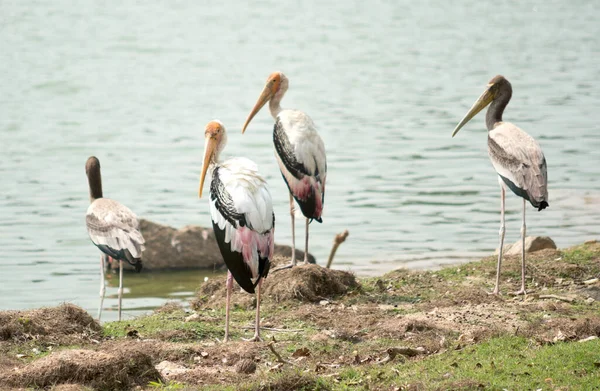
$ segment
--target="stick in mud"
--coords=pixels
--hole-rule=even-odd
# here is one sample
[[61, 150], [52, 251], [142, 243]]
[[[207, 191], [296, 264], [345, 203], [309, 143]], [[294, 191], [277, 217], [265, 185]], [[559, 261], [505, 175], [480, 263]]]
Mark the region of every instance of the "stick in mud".
[[333, 259], [337, 250], [341, 243], [343, 243], [349, 235], [349, 231], [345, 229], [345, 231], [335, 236], [332, 248], [329, 257], [326, 268], [330, 268], [333, 261]]
[[267, 345], [272, 352], [277, 358], [278, 362], [293, 365], [291, 366], [296, 366], [298, 365], [293, 362], [289, 361], [282, 358], [280, 354], [275, 350], [273, 341], [271, 341]]

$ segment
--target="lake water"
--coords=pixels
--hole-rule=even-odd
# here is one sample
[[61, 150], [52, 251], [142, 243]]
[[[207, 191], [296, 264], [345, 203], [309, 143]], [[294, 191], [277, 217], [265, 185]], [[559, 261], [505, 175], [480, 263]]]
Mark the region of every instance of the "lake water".
[[[283, 1], [229, 2], [148, 1], [144, 2], [46, 1], [3, 0], [0, 6], [0, 309], [36, 307], [71, 301], [95, 312], [99, 282], [98, 251], [88, 240], [83, 217], [89, 202], [84, 164], [88, 156], [97, 155], [102, 163], [105, 195], [125, 203], [141, 217], [177, 227], [190, 224], [210, 225], [207, 199], [197, 200], [205, 123], [219, 117], [229, 129], [229, 142], [223, 156], [246, 156], [256, 161], [271, 186], [277, 218], [276, 241], [290, 244], [288, 193], [276, 166], [271, 138], [273, 121], [266, 109], [257, 116], [243, 137], [240, 128], [270, 72], [281, 69], [290, 78], [290, 88], [281, 105], [306, 111], [313, 118], [326, 145], [329, 171], [323, 224], [311, 225], [311, 250], [320, 262], [325, 262], [335, 233], [348, 229], [351, 235], [338, 251], [335, 267], [372, 275], [404, 266], [424, 268], [490, 254], [497, 245], [499, 222], [499, 187], [488, 157], [483, 113], [478, 116], [453, 139], [450, 133], [494, 74], [503, 74], [513, 83], [513, 98], [504, 116], [538, 139], [548, 160], [550, 208], [540, 212], [528, 208], [528, 235], [550, 235], [561, 248], [600, 236], [600, 43], [599, 2], [581, 1], [486, 2], [306, 1], [293, 5]], [[126, 275], [125, 317], [132, 316], [172, 298], [187, 298], [206, 272], [187, 272], [163, 277], [150, 274]], [[521, 200], [511, 194], [507, 199], [507, 244], [519, 239]], [[106, 306], [115, 308], [115, 276], [111, 276]], [[298, 223], [298, 245], [302, 244], [303, 226]], [[104, 319], [115, 319], [113, 310]]]

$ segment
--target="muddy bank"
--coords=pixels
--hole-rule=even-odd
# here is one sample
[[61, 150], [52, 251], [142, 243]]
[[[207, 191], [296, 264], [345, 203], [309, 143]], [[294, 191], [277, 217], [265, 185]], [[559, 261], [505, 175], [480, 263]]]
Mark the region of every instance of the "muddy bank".
[[297, 389], [324, 390], [372, 389], [377, 390], [482, 389], [539, 389], [594, 389], [600, 373], [595, 361], [600, 344], [600, 306], [597, 300], [600, 289], [600, 245], [594, 242], [564, 250], [548, 249], [528, 255], [527, 272], [528, 296], [510, 296], [519, 286], [520, 258], [508, 256], [503, 264], [501, 297], [487, 295], [494, 285], [495, 257], [432, 272], [398, 270], [376, 278], [357, 278], [348, 272], [327, 270], [313, 264], [275, 273], [265, 281], [261, 309], [264, 342], [250, 343], [241, 340], [252, 335], [255, 298], [236, 289], [232, 297], [231, 342], [223, 345], [225, 287], [224, 278], [201, 285], [190, 312], [170, 303], [150, 316], [98, 326], [83, 310], [71, 305], [30, 311], [0, 312], [0, 388], [21, 387], [80, 389], [87, 387], [95, 389], [200, 389], [209, 385], [216, 389], [278, 390]]
[[[190, 225], [178, 229], [146, 220], [140, 219], [140, 229], [146, 241], [146, 249], [143, 254], [144, 271], [178, 270], [193, 269], [207, 269], [224, 268], [224, 263], [217, 244], [212, 228]], [[290, 245], [275, 244], [275, 255], [291, 259], [292, 250]], [[296, 249], [296, 258], [302, 260], [304, 257], [304, 252]], [[315, 263], [315, 257], [310, 253], [308, 257], [310, 263]], [[126, 263], [123, 268], [133, 271], [133, 267]], [[119, 264], [115, 263], [111, 267], [117, 269]]]

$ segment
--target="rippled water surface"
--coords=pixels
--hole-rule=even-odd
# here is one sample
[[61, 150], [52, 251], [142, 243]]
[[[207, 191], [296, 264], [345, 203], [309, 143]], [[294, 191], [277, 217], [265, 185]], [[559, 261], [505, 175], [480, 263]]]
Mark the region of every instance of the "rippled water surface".
[[[207, 199], [197, 200], [204, 123], [218, 117], [229, 127], [229, 141], [224, 156], [246, 156], [256, 161], [271, 186], [277, 217], [277, 242], [290, 243], [287, 191], [275, 163], [271, 138], [273, 121], [266, 110], [259, 114], [243, 137], [239, 129], [271, 71], [285, 71], [291, 84], [282, 106], [305, 110], [315, 121], [327, 148], [329, 173], [323, 225], [311, 225], [311, 250], [321, 263], [326, 260], [334, 235], [347, 228], [351, 235], [338, 251], [336, 266], [363, 274], [379, 273], [403, 266], [430, 267], [487, 254], [496, 247], [499, 223], [499, 187], [487, 154], [484, 114], [479, 115], [453, 139], [449, 135], [492, 76], [501, 72], [512, 82], [514, 93], [505, 116], [537, 138], [544, 149], [549, 169], [550, 208], [540, 212], [528, 208], [528, 234], [551, 236], [562, 247], [600, 236], [600, 88], [600, 30], [598, 2], [557, 1], [512, 2], [506, 5], [492, 2], [327, 2], [307, 1], [293, 7], [287, 2], [165, 2], [19, 1], [0, 2], [0, 309], [34, 307], [71, 301], [95, 311], [99, 281], [98, 252], [87, 237], [83, 218], [89, 201], [83, 165], [92, 153], [102, 160], [104, 193], [131, 207], [139, 216], [173, 226], [210, 224]], [[202, 271], [169, 276], [125, 276], [128, 317], [162, 303], [165, 297], [187, 297], [204, 277]], [[519, 239], [521, 201], [511, 194], [507, 201], [507, 243]], [[113, 287], [106, 307], [116, 307]]]

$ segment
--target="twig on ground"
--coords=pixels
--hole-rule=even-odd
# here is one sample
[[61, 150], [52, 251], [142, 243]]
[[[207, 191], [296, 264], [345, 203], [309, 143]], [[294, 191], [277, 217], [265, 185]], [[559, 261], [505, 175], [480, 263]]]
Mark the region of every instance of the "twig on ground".
[[[276, 328], [260, 327], [260, 330], [276, 332], [301, 332], [305, 330], [299, 329], [284, 329]], [[243, 326], [239, 328], [246, 330], [246, 329], [250, 329], [254, 330], [255, 328], [255, 326]]]
[[545, 295], [539, 295], [539, 299], [555, 299], [571, 303], [575, 301], [575, 298], [570, 297], [560, 296], [552, 294], [549, 294]]
[[349, 234], [349, 230], [343, 230], [345, 231], [335, 236], [333, 244], [329, 257], [326, 268], [330, 268], [333, 261], [333, 259], [337, 250], [341, 243], [345, 241]]
[[274, 346], [274, 342], [270, 341], [267, 345], [272, 352], [276, 357], [278, 361], [278, 362], [292, 365], [293, 366], [297, 366], [297, 364], [291, 361], [283, 359], [279, 353], [275, 350]]

